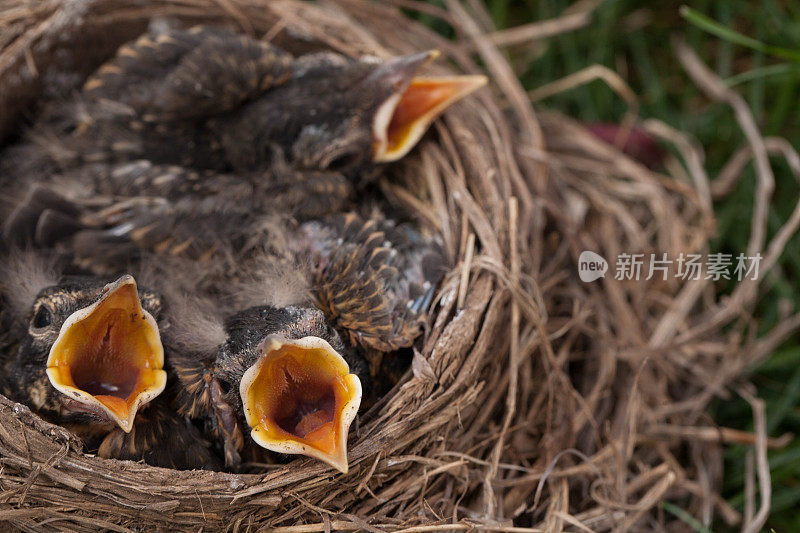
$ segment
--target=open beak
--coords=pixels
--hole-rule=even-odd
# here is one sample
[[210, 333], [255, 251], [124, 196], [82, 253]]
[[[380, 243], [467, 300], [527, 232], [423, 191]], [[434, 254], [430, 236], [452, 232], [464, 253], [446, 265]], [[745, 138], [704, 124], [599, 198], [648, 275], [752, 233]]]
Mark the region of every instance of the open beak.
[[246, 421], [250, 427], [253, 440], [262, 447], [279, 453], [308, 455], [325, 462], [344, 473], [348, 471], [347, 448], [347, 433], [360, 405], [362, 393], [360, 379], [354, 374], [350, 374], [346, 361], [322, 338], [309, 336], [293, 341], [278, 335], [271, 335], [264, 340], [259, 348], [261, 355], [258, 361], [245, 372], [240, 383], [240, 392], [244, 407]]
[[51, 349], [47, 363], [47, 375], [52, 385], [75, 402], [77, 407], [113, 421], [125, 432], [130, 432], [138, 409], [159, 395], [165, 388], [167, 376], [164, 370], [164, 354], [157, 324], [152, 315], [142, 308], [133, 276], [127, 275], [104, 287], [100, 297], [96, 302], [71, 314], [64, 323], [57, 339]]
[[438, 50], [397, 58], [388, 62], [380, 71], [384, 77], [393, 76], [395, 91], [378, 109], [373, 124], [373, 161], [378, 162], [390, 162], [398, 160], [407, 154], [421, 138], [432, 122], [450, 106], [487, 83], [487, 77], [478, 75], [470, 75], [439, 77], [414, 77], [416, 71], [439, 55]]

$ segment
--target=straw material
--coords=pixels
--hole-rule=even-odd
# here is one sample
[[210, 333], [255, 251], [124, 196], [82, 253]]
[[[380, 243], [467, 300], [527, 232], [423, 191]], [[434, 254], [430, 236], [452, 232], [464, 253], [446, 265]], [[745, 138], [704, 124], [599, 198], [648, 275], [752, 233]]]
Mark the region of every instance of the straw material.
[[[714, 516], [758, 530], [769, 510], [766, 446], [782, 444], [766, 439], [763, 403], [752, 396], [741, 375], [798, 327], [800, 316], [788, 316], [777, 329], [757, 339], [748, 312], [758, 294], [758, 282], [743, 282], [722, 299], [713, 280], [684, 281], [671, 275], [640, 281], [615, 280], [612, 266], [604, 280], [584, 284], [578, 277], [578, 256], [587, 249], [612, 260], [620, 254], [706, 253], [714, 228], [712, 198], [726, 193], [752, 158], [758, 175], [754, 220], [741, 222], [752, 231], [748, 254], [763, 253], [759, 280], [763, 280], [800, 222], [800, 208], [773, 239], [766, 241], [766, 212], [773, 186], [766, 153], [784, 154], [797, 171], [798, 156], [784, 141], [762, 138], [742, 100], [725, 88], [683, 43], [674, 45], [689, 74], [711, 98], [732, 105], [749, 141], [716, 182], [710, 182], [702, 166], [702, 152], [688, 137], [657, 121], [643, 121], [639, 126], [676, 147], [681, 159], [669, 158], [664, 175], [647, 169], [566, 117], [533, 109], [499, 46], [552, 35], [587, 23], [574, 14], [509, 34], [493, 34], [478, 2], [446, 1], [446, 9], [407, 0], [379, 4], [355, 0], [318, 4], [260, 0], [72, 0], [68, 2], [7, 0], [0, 15], [0, 136], [20, 131], [22, 109], [34, 114], [36, 101], [68, 93], [120, 45], [145, 30], [152, 17], [228, 25], [301, 53], [328, 47], [351, 56], [368, 53], [384, 57], [437, 47], [443, 54], [433, 71], [488, 73], [492, 86], [450, 110], [410, 157], [391, 167], [381, 185], [388, 200], [440, 234], [453, 268], [440, 286], [426, 331], [404, 380], [351, 428], [349, 475], [340, 475], [318, 462], [302, 458], [259, 474], [180, 472], [83, 455], [73, 435], [38, 418], [24, 407], [0, 397], [0, 520], [27, 531], [90, 531], [250, 529], [267, 525], [297, 532], [340, 530], [389, 531], [558, 531], [650, 530], [675, 518], [659, 506], [667, 499], [707, 524]], [[761, 484], [760, 501], [749, 500], [744, 519], [718, 496], [724, 443], [754, 444], [753, 482]], [[754, 405], [755, 435], [716, 427], [705, 413], [711, 399], [741, 394]], [[457, 38], [449, 41], [410, 19], [398, 7], [422, 11], [451, 25]]]

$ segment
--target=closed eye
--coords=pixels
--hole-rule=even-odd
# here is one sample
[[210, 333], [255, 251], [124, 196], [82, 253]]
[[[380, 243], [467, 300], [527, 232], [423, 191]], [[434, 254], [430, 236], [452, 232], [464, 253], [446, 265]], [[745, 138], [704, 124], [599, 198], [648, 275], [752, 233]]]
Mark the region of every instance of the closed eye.
[[360, 154], [353, 152], [347, 152], [349, 153], [344, 153], [332, 159], [327, 165], [327, 169], [334, 171], [341, 171], [349, 169], [357, 165], [361, 159]]

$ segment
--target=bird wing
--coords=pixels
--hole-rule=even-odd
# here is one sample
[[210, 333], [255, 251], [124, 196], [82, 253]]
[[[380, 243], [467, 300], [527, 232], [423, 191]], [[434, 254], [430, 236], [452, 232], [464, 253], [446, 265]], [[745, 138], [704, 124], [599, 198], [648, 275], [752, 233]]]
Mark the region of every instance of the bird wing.
[[424, 238], [417, 230], [407, 224], [400, 224], [378, 217], [363, 219], [352, 212], [327, 218], [322, 221], [307, 222], [301, 226], [299, 243], [312, 262], [312, 282], [318, 303], [335, 325], [346, 332], [351, 341], [365, 347], [383, 351], [391, 351], [411, 345], [420, 332], [437, 282], [443, 271], [444, 257], [440, 248], [433, 240]]
[[113, 59], [99, 68], [84, 85], [84, 94], [91, 100], [108, 100], [132, 107], [145, 121], [159, 121], [197, 118], [230, 110], [273, 86], [281, 84], [290, 79], [292, 55], [267, 43], [220, 28], [198, 26], [187, 30], [174, 29], [160, 34], [146, 33], [137, 40], [120, 48]]
[[[234, 255], [252, 248], [271, 244], [269, 235], [276, 229], [264, 219], [276, 216], [293, 216], [303, 220], [324, 215], [342, 209], [352, 194], [352, 184], [341, 174], [324, 171], [293, 171], [287, 167], [267, 174], [247, 177], [196, 170], [178, 166], [154, 164], [144, 159], [127, 163], [90, 163], [65, 173], [48, 184], [35, 184], [15, 207], [4, 225], [5, 237], [11, 242], [30, 243], [40, 248], [67, 247], [84, 267], [104, 273], [114, 271], [139, 258], [141, 252], [184, 257], [200, 260], [225, 252]], [[66, 198], [76, 191], [82, 191], [82, 197]]]
[[[80, 265], [100, 273], [114, 272], [134, 262], [144, 252], [203, 260], [221, 250], [236, 249], [239, 240], [248, 238], [247, 229], [252, 222], [252, 188], [247, 182], [231, 176], [217, 175], [207, 179], [196, 172], [180, 167], [152, 165], [145, 161], [121, 165], [94, 165], [79, 169], [71, 175], [62, 176], [60, 184], [36, 184], [15, 208], [4, 225], [4, 234], [10, 242], [29, 243], [38, 248], [56, 248], [72, 256]], [[67, 198], [71, 183], [79, 183], [73, 190], [83, 190], [83, 196]]]

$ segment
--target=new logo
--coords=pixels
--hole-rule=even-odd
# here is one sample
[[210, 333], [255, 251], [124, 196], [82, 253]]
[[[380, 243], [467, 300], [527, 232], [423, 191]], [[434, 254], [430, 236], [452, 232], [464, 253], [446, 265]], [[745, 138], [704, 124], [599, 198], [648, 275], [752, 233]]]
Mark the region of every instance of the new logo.
[[600, 278], [604, 278], [605, 274], [608, 270], [608, 262], [601, 256], [594, 252], [586, 250], [581, 253], [579, 257], [578, 273], [582, 282], [591, 282]]

